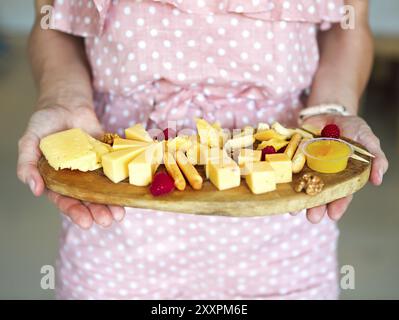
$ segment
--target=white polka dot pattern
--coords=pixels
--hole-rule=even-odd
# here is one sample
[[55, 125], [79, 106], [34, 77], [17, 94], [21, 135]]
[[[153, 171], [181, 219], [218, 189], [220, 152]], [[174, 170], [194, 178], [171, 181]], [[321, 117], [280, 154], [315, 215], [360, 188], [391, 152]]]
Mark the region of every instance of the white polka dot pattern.
[[64, 235], [61, 240], [61, 247], [57, 273], [59, 279], [57, 293], [59, 298], [92, 299], [156, 299], [160, 298], [169, 299], [276, 299], [280, 298], [331, 299], [337, 297], [336, 261], [335, 257], [337, 230], [334, 223], [325, 218], [318, 226], [310, 224], [303, 213], [293, 216], [288, 215], [269, 217], [247, 218], [210, 217], [160, 212], [128, 208], [125, 220], [107, 230], [95, 225], [90, 231], [83, 231], [64, 217], [63, 224]]
[[[318, 63], [318, 51], [316, 39], [317, 25], [338, 21], [342, 0], [253, 0], [249, 1], [181, 0], [81, 0], [67, 1], [55, 0], [54, 28], [84, 37], [94, 79], [96, 111], [105, 129], [123, 134], [123, 128], [139, 122], [150, 127], [165, 127], [168, 120], [175, 120], [179, 128], [193, 126], [192, 117], [203, 117], [211, 121], [219, 120], [223, 127], [233, 128], [276, 120], [293, 126], [301, 105], [298, 97], [309, 87]], [[58, 269], [57, 296], [66, 299], [224, 299], [337, 298], [335, 249], [338, 233], [335, 224], [327, 220], [318, 225], [308, 223], [303, 213], [294, 217], [289, 215], [253, 218], [206, 217], [128, 208], [125, 220], [107, 229], [95, 226], [89, 231], [83, 231], [64, 218]]]
[[[219, 119], [224, 127], [236, 127], [279, 117], [282, 110], [269, 110], [279, 103], [299, 108], [298, 97], [303, 90], [309, 87], [318, 64], [318, 52], [315, 34], [317, 23], [339, 22], [342, 0], [317, 1], [313, 0], [289, 1], [262, 0], [256, 1], [243, 1], [233, 0], [220, 2], [212, 0], [140, 1], [125, 0], [107, 1], [76, 1], [55, 1], [54, 28], [86, 37], [86, 46], [94, 77], [94, 86], [97, 91], [125, 98], [124, 105], [135, 113], [138, 105], [150, 95], [157, 101], [165, 101], [163, 106], [145, 102], [143, 107], [147, 115], [142, 121], [150, 120], [161, 127], [166, 127], [168, 120], [176, 120], [185, 125], [181, 119], [190, 118], [192, 113], [197, 113], [211, 121]], [[244, 122], [239, 110], [249, 99], [254, 101], [255, 110]], [[125, 125], [125, 118], [120, 113], [105, 122], [110, 129], [117, 129], [116, 124]], [[225, 114], [232, 114], [231, 118], [226, 119]], [[265, 100], [270, 105], [266, 109]]]

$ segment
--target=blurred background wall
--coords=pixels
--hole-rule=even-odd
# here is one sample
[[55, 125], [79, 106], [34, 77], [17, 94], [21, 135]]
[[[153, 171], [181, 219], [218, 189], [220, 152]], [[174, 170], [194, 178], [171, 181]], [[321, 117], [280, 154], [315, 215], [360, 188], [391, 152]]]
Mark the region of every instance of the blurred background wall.
[[[0, 119], [0, 145], [1, 149], [0, 186], [0, 298], [45, 299], [53, 299], [53, 292], [42, 290], [40, 286], [40, 268], [44, 265], [55, 263], [59, 218], [54, 207], [47, 202], [45, 198], [35, 199], [24, 185], [18, 182], [15, 175], [16, 143], [23, 131], [32, 111], [35, 100], [35, 92], [26, 58], [26, 37], [33, 20], [33, 0], [1, 0], [0, 8], [0, 96], [2, 115]], [[399, 117], [399, 1], [387, 0], [371, 0], [371, 22], [376, 38], [376, 62], [371, 80], [366, 92], [361, 114], [370, 124], [379, 137], [391, 163], [390, 170], [381, 189], [368, 186], [357, 195], [347, 213], [340, 223], [341, 235], [339, 246], [340, 265], [354, 265], [356, 272], [356, 289], [342, 292], [342, 299], [365, 298], [399, 298], [399, 231], [399, 163], [398, 159], [399, 139], [398, 129]]]

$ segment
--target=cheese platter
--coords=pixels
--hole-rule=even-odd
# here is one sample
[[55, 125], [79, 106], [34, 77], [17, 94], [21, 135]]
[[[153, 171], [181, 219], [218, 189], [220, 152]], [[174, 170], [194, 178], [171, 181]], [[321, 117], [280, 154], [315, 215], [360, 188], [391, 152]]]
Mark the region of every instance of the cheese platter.
[[107, 133], [100, 142], [79, 129], [71, 129], [51, 135], [42, 139], [40, 146], [43, 156], [39, 162], [38, 167], [48, 189], [67, 196], [90, 202], [193, 214], [245, 217], [279, 214], [294, 212], [324, 204], [354, 193], [362, 188], [368, 181], [373, 157], [363, 146], [334, 133], [337, 127], [329, 130], [335, 134], [329, 136], [308, 128], [285, 129], [280, 123], [260, 124], [255, 128], [245, 127], [236, 135], [226, 135], [217, 123], [212, 125], [203, 119], [197, 119], [197, 134], [190, 136], [178, 136], [153, 139], [140, 124], [125, 130], [125, 137]]

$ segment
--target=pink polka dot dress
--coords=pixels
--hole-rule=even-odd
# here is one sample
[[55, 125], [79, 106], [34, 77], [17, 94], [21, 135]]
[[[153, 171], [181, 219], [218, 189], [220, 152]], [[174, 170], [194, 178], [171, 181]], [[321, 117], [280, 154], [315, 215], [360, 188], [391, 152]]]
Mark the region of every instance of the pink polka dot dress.
[[[236, 128], [275, 120], [294, 127], [301, 107], [300, 95], [309, 88], [318, 65], [319, 55], [316, 37], [318, 30], [340, 21], [341, 0], [83, 0], [55, 0], [52, 28], [84, 38], [87, 56], [92, 70], [96, 110], [105, 130], [122, 133], [123, 128], [139, 122], [150, 128], [166, 128], [171, 120], [180, 129], [194, 127], [193, 117], [202, 117], [210, 121], [219, 121], [224, 128]], [[61, 299], [334, 299], [338, 297], [336, 250], [338, 231], [335, 224], [326, 218], [318, 225], [309, 224], [303, 211], [294, 217], [288, 214], [266, 217], [238, 218], [184, 214], [127, 208], [125, 220], [106, 229], [96, 226], [85, 232], [63, 217], [57, 273], [57, 296]]]

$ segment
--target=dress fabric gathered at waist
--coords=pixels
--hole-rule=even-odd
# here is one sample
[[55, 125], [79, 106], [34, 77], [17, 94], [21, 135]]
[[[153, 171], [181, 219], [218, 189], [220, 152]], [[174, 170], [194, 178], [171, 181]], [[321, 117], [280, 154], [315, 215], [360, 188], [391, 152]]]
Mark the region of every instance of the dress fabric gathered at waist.
[[[319, 62], [316, 33], [341, 19], [342, 0], [259, 0], [255, 1], [233, 0], [73, 0], [55, 0], [52, 23], [54, 29], [84, 38], [87, 56], [92, 72], [96, 112], [106, 131], [118, 132], [134, 123], [141, 122], [149, 128], [166, 128], [171, 120], [180, 128], [193, 128], [193, 117], [202, 117], [210, 121], [219, 121], [223, 127], [231, 129], [276, 120], [284, 124], [295, 126], [298, 113], [302, 107], [300, 97], [310, 86]], [[63, 223], [58, 264], [57, 297], [64, 299], [233, 299], [237, 298], [258, 299], [305, 298], [333, 299], [337, 297], [336, 249], [338, 233], [335, 223], [326, 219], [316, 226], [306, 221], [305, 211], [294, 217], [287, 215], [247, 218], [212, 217], [128, 208], [125, 219], [106, 230], [96, 225], [89, 231], [83, 231], [63, 217]]]
[[[133, 112], [138, 103], [143, 108], [142, 123], [153, 122], [159, 127], [165, 128], [168, 120], [187, 122], [183, 125], [192, 125], [193, 115], [202, 116], [211, 121], [226, 113], [224, 126], [229, 128], [260, 122], [269, 116], [273, 120], [280, 112], [295, 120], [295, 113], [284, 112], [285, 108], [300, 108], [299, 95], [309, 87], [317, 67], [319, 58], [316, 35], [318, 29], [340, 20], [342, 0], [321, 1], [317, 0], [284, 1], [270, 0], [249, 1], [181, 0], [177, 1], [131, 0], [108, 0], [64, 1], [56, 0], [52, 24], [55, 29], [85, 37], [86, 48], [94, 79], [93, 84], [96, 91], [124, 102], [126, 110]], [[243, 115], [243, 107], [248, 110], [248, 115]], [[235, 118], [230, 109], [238, 113]]]

